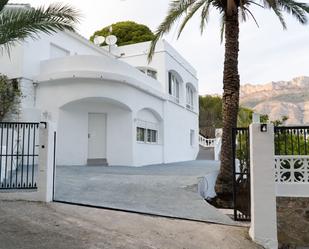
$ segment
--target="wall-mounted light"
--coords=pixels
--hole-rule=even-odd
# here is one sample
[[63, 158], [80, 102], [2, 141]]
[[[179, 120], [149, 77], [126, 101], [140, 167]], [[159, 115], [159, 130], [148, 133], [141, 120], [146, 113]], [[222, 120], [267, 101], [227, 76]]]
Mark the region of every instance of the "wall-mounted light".
[[267, 124], [261, 124], [260, 129], [261, 132], [267, 132]]
[[39, 124], [40, 128], [45, 129], [47, 128], [47, 123], [45, 122], [40, 122], [40, 126]]

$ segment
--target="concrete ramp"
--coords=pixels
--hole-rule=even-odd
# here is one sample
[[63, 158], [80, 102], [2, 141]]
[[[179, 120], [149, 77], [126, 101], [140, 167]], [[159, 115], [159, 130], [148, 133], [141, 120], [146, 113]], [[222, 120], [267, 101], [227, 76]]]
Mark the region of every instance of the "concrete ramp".
[[214, 148], [207, 148], [200, 146], [199, 147], [199, 152], [197, 156], [196, 160], [214, 160]]
[[57, 166], [56, 187], [55, 199], [59, 201], [78, 203], [90, 205], [130, 211], [179, 218], [189, 219], [224, 224], [232, 225], [237, 224], [217, 209], [208, 204], [199, 194], [197, 188], [198, 182], [203, 176], [218, 171], [219, 163], [214, 161], [201, 160], [172, 164], [147, 166], [138, 168], [121, 166], [102, 167], [98, 166]]

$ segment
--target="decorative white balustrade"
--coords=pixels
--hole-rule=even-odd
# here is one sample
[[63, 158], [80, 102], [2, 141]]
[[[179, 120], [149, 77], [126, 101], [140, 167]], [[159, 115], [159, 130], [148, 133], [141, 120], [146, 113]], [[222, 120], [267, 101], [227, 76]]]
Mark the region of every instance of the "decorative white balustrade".
[[210, 139], [206, 138], [201, 135], [199, 135], [199, 145], [206, 148], [214, 148], [216, 145], [216, 138]]
[[208, 148], [214, 148], [214, 160], [220, 160], [221, 146], [221, 139], [222, 141], [220, 134], [215, 138], [211, 138], [211, 139], [205, 137], [201, 135], [199, 135], [199, 144], [201, 147]]
[[308, 184], [309, 182], [309, 156], [305, 156], [295, 155], [291, 156], [281, 155], [279, 156], [275, 156], [275, 181], [278, 183], [289, 183]]

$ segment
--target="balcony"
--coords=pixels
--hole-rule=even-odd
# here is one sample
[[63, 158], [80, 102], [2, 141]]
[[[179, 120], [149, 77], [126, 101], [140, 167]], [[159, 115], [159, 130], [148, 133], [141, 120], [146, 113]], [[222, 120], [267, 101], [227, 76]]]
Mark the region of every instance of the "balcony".
[[40, 65], [40, 75], [35, 79], [39, 82], [55, 80], [66, 78], [94, 78], [125, 83], [127, 83], [139, 88], [144, 88], [148, 91], [152, 91], [162, 95], [161, 87], [160, 83], [156, 80], [143, 74], [137, 69], [124, 62], [105, 56], [81, 55], [75, 55], [66, 57], [42, 61]]

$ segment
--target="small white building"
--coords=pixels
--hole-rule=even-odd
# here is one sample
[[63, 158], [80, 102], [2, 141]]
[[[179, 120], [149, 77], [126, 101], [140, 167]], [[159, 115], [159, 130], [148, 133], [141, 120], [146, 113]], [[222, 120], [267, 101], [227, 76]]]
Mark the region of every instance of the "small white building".
[[164, 40], [158, 43], [153, 60], [149, 65], [146, 59], [150, 42], [112, 48], [110, 53], [103, 48], [98, 47], [76, 33], [68, 32], [60, 32], [49, 37], [43, 33], [37, 41], [30, 40], [14, 47], [9, 57], [4, 53], [0, 58], [0, 74], [6, 74], [10, 79], [17, 78], [23, 94], [20, 116], [17, 121], [38, 121], [47, 120], [54, 123], [57, 128], [57, 165], [83, 165], [93, 162], [91, 159], [104, 162], [106, 159], [109, 165], [120, 165], [137, 166], [191, 160], [195, 159], [199, 149], [198, 140], [198, 83], [196, 72], [184, 58]]

